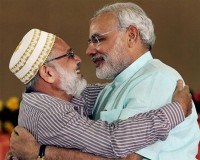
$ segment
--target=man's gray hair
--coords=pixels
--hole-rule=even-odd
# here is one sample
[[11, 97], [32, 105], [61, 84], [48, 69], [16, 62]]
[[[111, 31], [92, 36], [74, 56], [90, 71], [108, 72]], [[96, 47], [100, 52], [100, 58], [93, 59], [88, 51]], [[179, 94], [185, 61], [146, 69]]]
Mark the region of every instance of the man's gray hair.
[[117, 3], [105, 6], [101, 9], [96, 12], [91, 20], [92, 21], [97, 17], [103, 14], [111, 12], [115, 15], [118, 21], [118, 27], [121, 28], [127, 28], [131, 25], [135, 26], [139, 31], [140, 35], [141, 38], [144, 44], [150, 49], [153, 47], [155, 40], [154, 28], [151, 19], [149, 19], [143, 10], [137, 5], [129, 2], [130, 3]]

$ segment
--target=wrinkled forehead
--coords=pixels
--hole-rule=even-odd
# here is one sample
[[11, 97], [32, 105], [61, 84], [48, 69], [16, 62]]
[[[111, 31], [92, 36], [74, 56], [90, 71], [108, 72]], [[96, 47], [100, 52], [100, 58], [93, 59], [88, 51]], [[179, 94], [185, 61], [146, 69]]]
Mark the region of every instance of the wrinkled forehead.
[[89, 36], [90, 36], [96, 33], [103, 33], [111, 30], [116, 28], [118, 24], [117, 21], [117, 20], [114, 14], [112, 13], [106, 13], [104, 14], [103, 14], [99, 16], [92, 20], [91, 25], [90, 23]]
[[56, 37], [55, 42], [52, 48], [52, 54], [57, 54], [55, 55], [60, 54], [62, 54], [67, 52], [70, 48], [70, 46], [66, 43], [68, 42], [65, 42], [62, 38], [58, 37]]

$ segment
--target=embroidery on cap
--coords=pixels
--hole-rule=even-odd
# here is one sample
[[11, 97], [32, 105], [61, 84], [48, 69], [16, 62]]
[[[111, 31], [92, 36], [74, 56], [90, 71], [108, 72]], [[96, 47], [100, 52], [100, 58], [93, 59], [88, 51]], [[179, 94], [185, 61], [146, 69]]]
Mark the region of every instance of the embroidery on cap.
[[48, 56], [51, 50], [55, 40], [55, 35], [51, 34], [48, 34], [48, 36], [46, 40], [45, 44], [41, 53], [36, 61], [32, 66], [30, 70], [25, 76], [21, 78], [21, 81], [26, 84], [27, 83], [35, 76], [40, 66], [42, 66], [42, 65]]
[[[11, 71], [15, 74], [24, 66], [27, 60], [31, 55], [35, 48], [39, 40], [39, 39], [41, 32], [40, 30], [36, 29], [35, 28], [33, 36], [29, 45], [28, 46], [28, 47], [20, 58], [19, 62], [13, 67], [12, 66]], [[15, 52], [18, 50], [22, 42], [22, 40], [16, 49]]]

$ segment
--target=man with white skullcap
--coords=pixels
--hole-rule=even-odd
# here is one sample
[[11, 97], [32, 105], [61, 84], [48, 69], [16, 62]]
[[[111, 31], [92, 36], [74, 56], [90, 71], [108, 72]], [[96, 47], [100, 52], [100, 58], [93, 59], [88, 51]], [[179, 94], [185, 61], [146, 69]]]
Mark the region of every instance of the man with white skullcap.
[[[87, 85], [86, 81], [80, 73], [80, 67], [81, 59], [77, 56], [66, 42], [53, 34], [37, 29], [32, 29], [25, 35], [12, 55], [9, 66], [10, 69], [19, 80], [26, 85], [26, 91], [23, 96], [20, 106], [19, 117], [18, 122], [20, 126], [26, 128], [40, 144], [36, 144], [36, 147], [28, 146], [29, 141], [18, 141], [19, 145], [15, 146], [17, 137], [22, 135], [26, 137], [27, 132], [20, 127], [16, 128], [11, 139], [11, 153], [18, 157], [26, 159], [27, 154], [19, 154], [23, 147], [28, 147], [35, 160], [39, 154], [38, 159], [47, 159], [51, 156], [51, 148], [47, 147], [46, 154], [45, 153], [46, 145], [52, 145], [67, 148], [74, 148], [86, 152], [105, 157], [112, 158], [123, 157], [157, 141], [166, 139], [170, 130], [183, 121], [185, 116], [189, 115], [191, 111], [191, 100], [188, 87], [183, 88], [182, 83], [179, 83], [173, 98], [174, 102], [158, 109], [136, 115], [125, 120], [120, 120], [109, 124], [103, 121], [95, 121], [86, 117], [92, 115], [91, 111], [99, 92], [105, 87], [102, 85]], [[55, 155], [55, 159], [70, 159], [70, 154], [62, 156], [60, 151]], [[89, 154], [79, 152], [79, 154], [75, 154], [73, 159], [79, 159], [81, 155], [84, 159], [88, 159]], [[94, 156], [95, 159], [101, 159], [103, 158]], [[131, 142], [124, 145], [124, 142]], [[128, 153], [123, 151], [128, 149]]]
[[34, 30], [29, 31], [24, 37], [21, 42], [16, 49], [10, 61], [9, 68], [24, 84], [26, 84], [36, 75], [38, 70], [43, 64], [45, 60], [48, 56], [54, 43], [55, 39], [55, 35], [54, 35], [50, 33], [44, 32], [37, 29], [32, 29]]
[[33, 29], [27, 33], [19, 44], [14, 53], [10, 61], [9, 68], [24, 84], [26, 84], [36, 75], [38, 70], [43, 64], [45, 60], [48, 56], [54, 43], [55, 39], [55, 35], [36, 29]]

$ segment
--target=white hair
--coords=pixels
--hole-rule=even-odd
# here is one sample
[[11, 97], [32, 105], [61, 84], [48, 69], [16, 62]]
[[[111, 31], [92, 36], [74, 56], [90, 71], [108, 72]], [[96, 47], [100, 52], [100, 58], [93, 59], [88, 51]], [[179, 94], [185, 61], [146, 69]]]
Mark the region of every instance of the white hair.
[[155, 36], [153, 24], [151, 20], [152, 19], [149, 19], [143, 10], [137, 5], [129, 2], [130, 3], [117, 3], [105, 6], [101, 9], [96, 12], [91, 20], [92, 21], [97, 17], [103, 14], [111, 12], [115, 15], [118, 22], [117, 27], [122, 28], [127, 28], [131, 25], [135, 26], [138, 30], [140, 34], [140, 36], [144, 44], [150, 49], [153, 47], [155, 40]]
[[122, 35], [124, 33], [120, 33], [119, 32], [120, 36], [118, 36], [112, 49], [111, 49], [109, 54], [102, 54], [104, 53], [98, 54], [96, 54], [92, 57], [103, 57], [103, 58], [105, 61], [104, 65], [100, 66], [101, 67], [96, 67], [96, 76], [101, 79], [113, 79], [126, 68], [132, 63], [130, 56], [127, 53], [124, 47], [124, 41], [121, 41]]
[[60, 81], [59, 88], [69, 95], [76, 96], [74, 97], [79, 97], [84, 89], [85, 89], [87, 85], [87, 81], [83, 78], [79, 79], [76, 73], [70, 73], [66, 70], [65, 70], [56, 62], [55, 62], [51, 64], [56, 70], [59, 74], [60, 78]]

